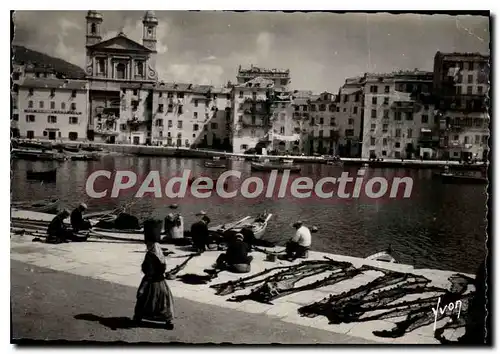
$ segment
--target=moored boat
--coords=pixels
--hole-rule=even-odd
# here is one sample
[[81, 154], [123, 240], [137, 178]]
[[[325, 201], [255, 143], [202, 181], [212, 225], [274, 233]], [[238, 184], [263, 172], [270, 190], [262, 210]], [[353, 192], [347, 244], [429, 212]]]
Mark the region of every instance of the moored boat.
[[48, 151], [37, 150], [21, 149], [12, 149], [11, 154], [12, 158], [17, 159], [27, 160], [34, 161], [63, 161], [67, 158], [65, 156], [56, 152]]
[[260, 171], [269, 172], [273, 170], [282, 171], [288, 170], [291, 172], [299, 172], [301, 171], [301, 167], [297, 165], [269, 162], [252, 162], [251, 165], [251, 169], [254, 171]]
[[104, 150], [102, 148], [91, 145], [86, 145], [88, 146], [83, 146], [82, 145], [81, 150], [91, 152], [99, 152]]
[[440, 178], [443, 183], [448, 184], [488, 184], [488, 179], [484, 170], [482, 171], [464, 171], [456, 172], [458, 171], [451, 172], [448, 166], [444, 167], [444, 172], [438, 173], [434, 173], [434, 177]]
[[376, 253], [370, 256], [365, 258], [366, 260], [370, 260], [386, 262], [393, 263], [397, 263], [396, 259], [389, 254], [388, 252], [384, 251], [382, 252]]
[[12, 202], [12, 207], [16, 209], [23, 209], [31, 211], [36, 212], [51, 214], [56, 214], [58, 211], [59, 199], [51, 199], [49, 200], [30, 201], [16, 202]]
[[99, 160], [99, 156], [96, 154], [80, 154], [76, 155], [71, 155], [70, 158], [73, 161], [97, 161]]
[[63, 150], [70, 152], [80, 152], [80, 148], [76, 146], [63, 146]]
[[52, 169], [54, 170], [42, 171], [36, 171], [28, 170], [26, 174], [28, 180], [38, 180], [48, 182], [55, 182], [56, 180], [57, 173], [57, 169]]
[[487, 184], [488, 180], [485, 176], [462, 173], [440, 173], [439, 176], [442, 182], [446, 184]]
[[243, 222], [232, 228], [233, 231], [239, 232], [245, 228], [249, 228], [253, 232], [255, 239], [261, 239], [265, 233], [268, 223], [272, 216], [271, 213], [264, 212], [263, 214], [256, 216], [258, 217], [248, 219]]
[[227, 164], [225, 162], [221, 161], [205, 161], [204, 166], [208, 168], [226, 168], [227, 166]]

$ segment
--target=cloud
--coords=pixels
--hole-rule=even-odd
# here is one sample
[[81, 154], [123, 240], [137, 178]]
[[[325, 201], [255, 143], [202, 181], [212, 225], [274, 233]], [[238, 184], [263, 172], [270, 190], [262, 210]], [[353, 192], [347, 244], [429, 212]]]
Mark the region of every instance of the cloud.
[[265, 59], [269, 56], [273, 43], [273, 36], [271, 33], [265, 32], [261, 32], [257, 37], [256, 42], [256, 46], [257, 52], [260, 58]]
[[212, 55], [210, 55], [210, 56], [202, 58], [200, 61], [212, 61], [217, 59], [218, 58]]
[[[53, 51], [56, 56], [64, 59], [72, 63], [82, 66], [85, 60], [80, 50], [78, 50], [71, 45], [75, 43], [70, 40], [74, 35], [78, 35], [83, 31], [82, 27], [78, 23], [70, 21], [63, 17], [58, 20], [57, 37], [57, 43]], [[69, 42], [69, 45], [65, 44]]]

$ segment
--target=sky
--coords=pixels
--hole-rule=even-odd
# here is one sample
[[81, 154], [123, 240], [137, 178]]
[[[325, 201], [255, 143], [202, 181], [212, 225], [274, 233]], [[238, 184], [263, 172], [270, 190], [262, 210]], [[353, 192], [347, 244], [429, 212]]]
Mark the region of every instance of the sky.
[[[292, 89], [337, 92], [347, 77], [361, 75], [366, 72], [390, 72], [396, 70], [420, 69], [432, 71], [434, 53], [438, 52], [478, 52], [489, 55], [489, 21], [488, 17], [466, 16], [374, 13], [370, 14], [354, 13], [349, 14], [260, 12], [220, 12], [154, 11], [160, 23], [157, 30], [158, 45], [157, 70], [161, 81], [221, 85], [234, 80], [239, 66], [248, 67], [252, 64], [260, 67], [290, 69]], [[66, 60], [83, 68], [85, 64], [85, 11], [16, 11], [15, 16], [15, 34], [14, 43]], [[102, 29], [103, 40], [115, 37], [122, 29], [129, 38], [142, 43], [142, 17], [146, 11], [102, 11], [104, 19]]]

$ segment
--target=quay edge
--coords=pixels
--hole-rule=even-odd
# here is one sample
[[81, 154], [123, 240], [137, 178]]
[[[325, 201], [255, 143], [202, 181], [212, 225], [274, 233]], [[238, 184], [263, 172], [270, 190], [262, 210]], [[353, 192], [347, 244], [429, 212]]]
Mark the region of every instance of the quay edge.
[[[263, 155], [252, 155], [227, 152], [212, 150], [205, 150], [180, 147], [152, 146], [125, 144], [115, 144], [97, 143], [89, 141], [81, 142], [68, 142], [62, 143], [62, 145], [73, 146], [84, 144], [89, 144], [102, 148], [108, 152], [119, 154], [130, 155], [156, 157], [202, 158], [223, 157], [241, 157], [250, 160], [261, 157]], [[433, 160], [415, 160], [385, 159], [382, 161], [370, 161], [369, 159], [357, 158], [340, 158], [344, 165], [355, 166], [361, 166], [367, 163], [370, 167], [379, 168], [401, 168], [424, 169], [438, 169], [448, 165], [451, 169], [479, 170], [489, 166], [489, 163], [473, 164], [464, 164], [457, 161]], [[326, 159], [322, 156], [302, 156], [280, 155], [267, 155], [268, 160], [292, 159], [300, 163], [324, 163]], [[53, 142], [49, 140], [42, 142]]]

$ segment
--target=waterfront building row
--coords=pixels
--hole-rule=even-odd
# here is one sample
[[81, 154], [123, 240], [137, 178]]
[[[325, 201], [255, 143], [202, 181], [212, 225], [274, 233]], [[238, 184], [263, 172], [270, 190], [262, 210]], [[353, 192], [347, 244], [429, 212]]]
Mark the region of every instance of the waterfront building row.
[[489, 122], [487, 98], [489, 85], [489, 56], [464, 53], [435, 54], [434, 72], [411, 71], [382, 74], [367, 73], [361, 76], [347, 79], [337, 93], [325, 92], [319, 94], [289, 89], [290, 70], [239, 67], [234, 84], [229, 83], [223, 87], [182, 83], [166, 83], [159, 80], [156, 68], [156, 32], [158, 21], [153, 11], [147, 11], [143, 18], [143, 44], [131, 40], [121, 31], [112, 39], [103, 40], [101, 34], [103, 17], [98, 11], [88, 11], [86, 18], [86, 80], [64, 78], [42, 67], [28, 64], [15, 65], [12, 77], [12, 103], [11, 128], [13, 135], [29, 138], [117, 143], [213, 148], [241, 152], [264, 149], [268, 152], [300, 154], [336, 154], [347, 157], [404, 158], [479, 158], [488, 152]]

